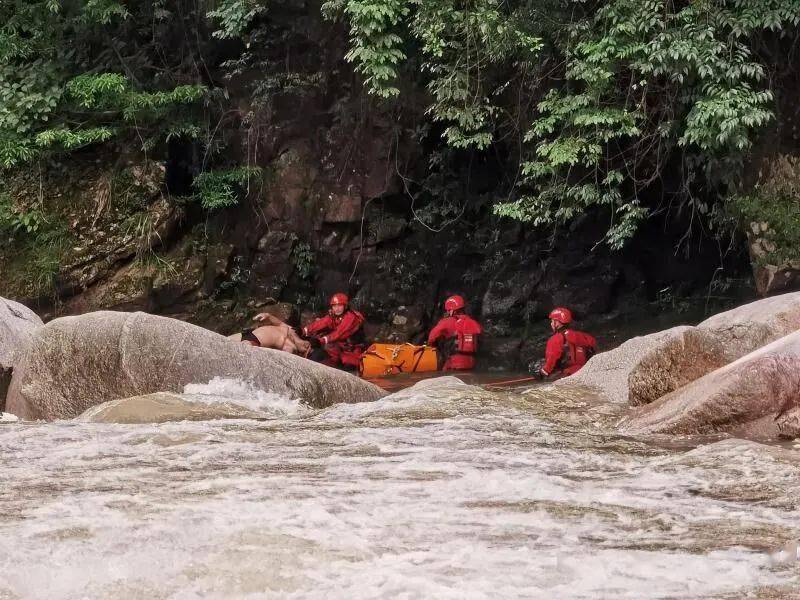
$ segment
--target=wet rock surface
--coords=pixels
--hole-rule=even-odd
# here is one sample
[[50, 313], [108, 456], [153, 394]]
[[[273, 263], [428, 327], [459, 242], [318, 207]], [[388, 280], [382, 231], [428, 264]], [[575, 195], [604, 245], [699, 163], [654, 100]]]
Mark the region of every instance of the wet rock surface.
[[33, 338], [34, 331], [43, 324], [40, 318], [32, 311], [22, 304], [0, 297], [0, 413], [5, 406], [6, 393], [10, 383], [13, 370], [22, 358]]
[[643, 336], [638, 336], [626, 341], [615, 349], [595, 355], [584, 368], [574, 375], [556, 382], [556, 386], [565, 387], [583, 385], [595, 388], [611, 401], [623, 404], [630, 402], [630, 392], [629, 381], [633, 372], [638, 366], [643, 357], [653, 350], [657, 351], [672, 340], [681, 339], [684, 334], [692, 329], [688, 326], [680, 326], [671, 329]]
[[139, 313], [103, 312], [56, 319], [36, 331], [24, 358], [14, 373], [8, 395], [7, 410], [24, 419], [54, 419], [75, 417], [90, 407], [110, 400], [156, 392], [181, 392], [187, 384], [207, 383], [216, 377], [229, 377], [251, 382], [259, 390], [284, 394], [316, 406], [325, 406], [337, 402], [356, 402], [373, 400], [384, 395], [380, 389], [347, 373], [326, 367], [286, 353], [237, 344], [217, 334], [181, 321]]
[[790, 293], [753, 302], [713, 316], [694, 327], [682, 326], [628, 340], [615, 349], [595, 356], [578, 374], [560, 381], [558, 385], [582, 384], [594, 386], [610, 399], [619, 402], [629, 402], [636, 405], [650, 403], [768, 344], [800, 329], [800, 293]]
[[262, 418], [261, 414], [232, 403], [222, 404], [204, 404], [191, 401], [177, 394], [161, 392], [109, 401], [90, 408], [75, 419], [82, 422], [135, 424], [148, 423], [160, 423], [178, 421], [207, 421], [219, 419], [245, 419]]
[[794, 438], [797, 434], [794, 412], [800, 400], [800, 330], [778, 340], [702, 377], [646, 406], [639, 408], [623, 426], [624, 430], [635, 433], [699, 434], [703, 433], [728, 432], [751, 438], [776, 438], [780, 436]]
[[704, 375], [780, 338], [800, 329], [800, 293], [790, 293], [753, 302], [713, 316], [702, 322], [695, 328], [669, 338], [662, 344], [646, 352], [631, 373], [629, 378], [630, 400], [636, 404], [645, 404], [685, 385]]

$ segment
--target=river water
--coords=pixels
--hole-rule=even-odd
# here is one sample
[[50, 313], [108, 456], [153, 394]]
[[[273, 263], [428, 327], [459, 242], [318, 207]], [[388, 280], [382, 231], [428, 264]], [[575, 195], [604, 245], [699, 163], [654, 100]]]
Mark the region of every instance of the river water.
[[264, 419], [129, 425], [73, 421], [0, 426], [0, 598], [186, 598], [800, 598], [800, 569], [793, 541], [800, 538], [800, 451], [731, 440], [630, 439], [613, 432], [618, 412], [577, 391], [490, 392], [445, 382], [417, 387], [374, 403], [311, 410], [292, 400], [253, 391], [240, 382], [218, 381], [185, 390], [194, 402], [236, 402], [262, 412]]

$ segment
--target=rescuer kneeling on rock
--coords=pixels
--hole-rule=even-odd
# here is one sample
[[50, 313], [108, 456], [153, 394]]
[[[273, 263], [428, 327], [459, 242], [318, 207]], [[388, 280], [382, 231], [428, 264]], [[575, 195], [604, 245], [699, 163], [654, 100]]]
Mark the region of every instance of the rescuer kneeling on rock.
[[543, 379], [555, 374], [563, 376], [571, 375], [579, 371], [596, 352], [597, 343], [594, 337], [586, 333], [568, 328], [573, 321], [571, 310], [559, 307], [552, 310], [549, 315], [550, 323], [553, 334], [547, 342], [544, 361], [538, 361], [531, 366], [532, 375]]
[[330, 298], [328, 314], [303, 328], [303, 334], [311, 342], [314, 349], [309, 358], [329, 366], [350, 369], [357, 368], [364, 349], [364, 338], [362, 328], [365, 317], [359, 312], [348, 307], [349, 297], [343, 293], [336, 293]]
[[482, 328], [479, 323], [464, 313], [465, 302], [462, 296], [456, 295], [447, 298], [444, 304], [446, 316], [439, 321], [429, 334], [427, 344], [432, 346], [436, 344], [438, 353], [444, 360], [443, 370], [472, 370], [475, 365], [475, 354], [477, 350], [478, 337], [482, 332]]

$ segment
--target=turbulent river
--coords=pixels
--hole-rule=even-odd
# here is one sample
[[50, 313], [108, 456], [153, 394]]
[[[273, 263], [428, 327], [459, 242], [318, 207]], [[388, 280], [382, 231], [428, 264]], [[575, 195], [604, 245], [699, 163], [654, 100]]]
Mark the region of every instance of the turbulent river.
[[794, 598], [800, 589], [800, 570], [795, 542], [800, 536], [800, 451], [733, 440], [679, 440], [622, 437], [614, 432], [616, 411], [574, 391], [492, 392], [454, 384], [413, 388], [377, 402], [311, 410], [292, 400], [252, 391], [240, 382], [216, 381], [187, 389], [184, 397], [196, 403], [234, 402], [259, 411], [264, 419], [127, 424], [70, 422], [0, 425], [0, 598], [348, 598]]

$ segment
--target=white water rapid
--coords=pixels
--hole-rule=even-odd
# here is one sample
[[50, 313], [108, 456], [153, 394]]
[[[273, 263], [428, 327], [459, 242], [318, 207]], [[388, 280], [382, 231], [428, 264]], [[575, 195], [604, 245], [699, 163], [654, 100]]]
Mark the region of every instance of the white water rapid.
[[800, 584], [796, 541], [800, 536], [800, 451], [731, 440], [667, 444], [664, 439], [626, 439], [613, 432], [614, 410], [599, 410], [587, 400], [544, 391], [532, 394], [490, 393], [466, 386], [419, 387], [377, 402], [311, 410], [290, 399], [256, 393], [240, 382], [216, 381], [204, 386], [189, 386], [184, 397], [196, 402], [234, 402], [263, 413], [263, 420], [221, 420], [138, 425], [73, 421], [0, 424], [0, 599], [114, 598], [349, 598], [776, 598], [793, 597]]

